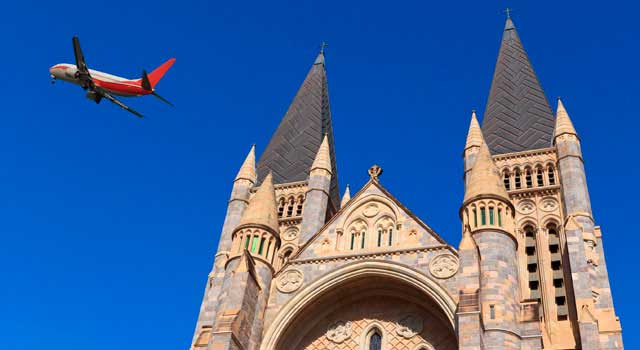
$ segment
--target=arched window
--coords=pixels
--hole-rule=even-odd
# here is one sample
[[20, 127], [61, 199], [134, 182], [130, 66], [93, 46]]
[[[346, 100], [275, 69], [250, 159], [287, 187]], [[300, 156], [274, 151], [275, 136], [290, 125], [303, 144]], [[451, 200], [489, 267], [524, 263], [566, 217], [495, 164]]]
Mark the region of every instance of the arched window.
[[292, 197], [290, 198], [289, 199], [287, 209], [287, 217], [291, 217], [293, 213], [294, 202], [294, 198]]
[[296, 216], [301, 216], [302, 214], [304, 199], [302, 196], [300, 196], [297, 201]]
[[380, 247], [381, 247], [382, 242], [382, 238], [383, 232], [381, 228], [378, 229], [377, 246]]
[[510, 180], [510, 176], [508, 172], [509, 171], [504, 171], [503, 175], [503, 179], [504, 185], [507, 191], [508, 191], [511, 189]]
[[548, 171], [549, 185], [555, 185], [555, 175], [554, 168], [551, 166], [549, 166]]
[[554, 223], [547, 224], [547, 228], [549, 243], [549, 250], [551, 258], [551, 266], [553, 274], [553, 284], [555, 291], [555, 301], [557, 309], [557, 314], [558, 320], [566, 320], [568, 316], [568, 308], [566, 298], [566, 294], [564, 282], [564, 276], [562, 266], [562, 262], [559, 237], [557, 227]]
[[369, 350], [381, 350], [382, 348], [382, 337], [379, 331], [377, 329], [372, 332], [372, 333], [369, 339]]
[[544, 186], [543, 174], [543, 170], [542, 167], [537, 167], [536, 170], [536, 174], [537, 186], [540, 187]]
[[525, 171], [525, 179], [526, 187], [528, 188], [532, 188], [533, 186], [533, 182], [531, 169], [529, 168], [528, 167]]
[[268, 261], [270, 255], [270, 251], [272, 243], [272, 239], [270, 239], [268, 243], [267, 249], [265, 257]]
[[537, 257], [535, 231], [534, 226], [528, 225], [524, 227], [525, 237], [525, 252], [527, 260], [527, 270], [529, 275], [528, 277], [530, 293], [530, 299], [541, 300], [540, 282]]
[[389, 246], [392, 246], [393, 238], [393, 230], [394, 229], [390, 228], [388, 230], [388, 240]]
[[362, 231], [361, 236], [361, 249], [364, 249], [365, 247], [366, 231]]
[[516, 169], [515, 172], [515, 187], [516, 189], [520, 189], [521, 187], [521, 173], [519, 169]]
[[282, 217], [284, 212], [285, 202], [284, 198], [281, 198], [278, 205], [278, 217], [280, 218]]
[[354, 249], [355, 239], [355, 232], [353, 232], [351, 233], [350, 250], [353, 250]]

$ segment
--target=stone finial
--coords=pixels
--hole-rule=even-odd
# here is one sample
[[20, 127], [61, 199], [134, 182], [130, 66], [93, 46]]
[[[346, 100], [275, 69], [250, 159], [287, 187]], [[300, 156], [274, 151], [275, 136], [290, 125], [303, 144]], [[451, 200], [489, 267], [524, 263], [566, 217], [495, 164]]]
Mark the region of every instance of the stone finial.
[[480, 147], [483, 142], [483, 138], [481, 130], [479, 123], [477, 119], [476, 112], [474, 109], [472, 113], [466, 141], [465, 150], [466, 150], [472, 147]]
[[251, 181], [254, 185], [257, 180], [256, 172], [255, 157], [255, 143], [251, 148], [246, 158], [237, 174], [235, 180], [245, 179]]
[[328, 134], [325, 134], [322, 142], [319, 148], [311, 168], [311, 171], [318, 169], [323, 169], [332, 174], [332, 169], [330, 151], [328, 138]]
[[487, 145], [484, 141], [480, 147], [480, 149], [474, 166], [470, 172], [470, 179], [464, 195], [464, 202], [480, 196], [490, 196], [499, 197], [509, 202], [509, 197], [504, 186], [500, 173], [493, 160]]
[[274, 233], [278, 234], [279, 230], [279, 225], [276, 204], [275, 191], [272, 178], [272, 173], [270, 172], [266, 177], [254, 195], [250, 200], [248, 205], [244, 212], [239, 224], [239, 226], [262, 225], [271, 229]]
[[557, 137], [563, 134], [568, 134], [577, 135], [576, 131], [564, 106], [560, 98], [558, 98], [558, 104], [557, 108], [556, 117], [555, 132], [554, 137]]
[[345, 206], [349, 201], [351, 198], [350, 191], [350, 187], [351, 186], [347, 185], [344, 193], [342, 197], [341, 204], [341, 208], [345, 207]]
[[368, 173], [369, 174], [372, 181], [379, 181], [379, 176], [383, 173], [383, 169], [377, 165], [374, 164], [373, 166], [369, 168]]

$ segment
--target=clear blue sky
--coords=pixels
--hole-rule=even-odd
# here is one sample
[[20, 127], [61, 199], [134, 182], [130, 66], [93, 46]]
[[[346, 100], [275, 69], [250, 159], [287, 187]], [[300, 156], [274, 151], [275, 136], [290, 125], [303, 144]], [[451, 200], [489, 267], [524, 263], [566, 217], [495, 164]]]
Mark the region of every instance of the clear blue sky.
[[[462, 152], [471, 108], [484, 109], [504, 23], [503, 8], [513, 7], [515, 24], [551, 102], [560, 94], [581, 136], [595, 218], [603, 228], [607, 260], [617, 311], [623, 321], [627, 349], [639, 348], [640, 314], [635, 276], [640, 268], [636, 254], [639, 164], [637, 160], [640, 31], [637, 26], [637, 3], [566, 1], [373, 2], [369, 1], [216, 2], [206, 1], [93, 2], [13, 1], [3, 4], [3, 35], [0, 148], [0, 349], [185, 349], [189, 346], [207, 275], [210, 270], [233, 177], [253, 142], [261, 153], [315, 57], [320, 41], [328, 41], [327, 62], [340, 182], [357, 190], [367, 179], [366, 169], [375, 162], [384, 167], [383, 184], [455, 247], [461, 239], [457, 213], [462, 197]], [[67, 83], [49, 84], [48, 68], [58, 62], [73, 62], [71, 36], [79, 34], [89, 66], [123, 76], [137, 77], [143, 68], [151, 69], [173, 55], [178, 61], [158, 86], [158, 91], [177, 105], [173, 109], [150, 97], [126, 100], [149, 117], [141, 121], [105, 101], [99, 106], [84, 98], [82, 90]]]

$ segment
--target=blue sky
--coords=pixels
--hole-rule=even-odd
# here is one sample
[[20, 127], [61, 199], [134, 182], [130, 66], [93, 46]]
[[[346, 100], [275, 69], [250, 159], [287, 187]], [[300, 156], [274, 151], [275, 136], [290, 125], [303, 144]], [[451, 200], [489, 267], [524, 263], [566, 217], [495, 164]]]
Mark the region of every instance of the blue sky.
[[[185, 349], [189, 346], [207, 275], [211, 267], [233, 177], [253, 142], [261, 153], [314, 59], [321, 41], [328, 41], [327, 62], [340, 183], [356, 190], [367, 180], [367, 168], [375, 162], [385, 168], [381, 183], [455, 247], [461, 236], [457, 213], [462, 197], [462, 152], [471, 109], [476, 108], [483, 114], [504, 23], [503, 8], [512, 6], [514, 21], [550, 101], [561, 95], [581, 138], [595, 217], [603, 229], [607, 260], [617, 312], [624, 324], [626, 348], [635, 349], [640, 342], [632, 336], [640, 330], [640, 307], [637, 302], [635, 277], [627, 273], [640, 267], [634, 253], [639, 190], [637, 152], [640, 31], [635, 23], [639, 5], [633, 2], [521, 1], [415, 2], [329, 1], [261, 2], [167, 1], [52, 2], [26, 1], [4, 4], [1, 100], [0, 159], [0, 348], [7, 349], [123, 349], [128, 348]], [[79, 34], [87, 61], [92, 68], [132, 78], [174, 56], [178, 61], [156, 88], [176, 105], [174, 109], [151, 97], [125, 101], [149, 117], [141, 121], [107, 102], [97, 105], [84, 98], [80, 88], [63, 83], [49, 85], [48, 68], [55, 63], [73, 62], [71, 36]]]

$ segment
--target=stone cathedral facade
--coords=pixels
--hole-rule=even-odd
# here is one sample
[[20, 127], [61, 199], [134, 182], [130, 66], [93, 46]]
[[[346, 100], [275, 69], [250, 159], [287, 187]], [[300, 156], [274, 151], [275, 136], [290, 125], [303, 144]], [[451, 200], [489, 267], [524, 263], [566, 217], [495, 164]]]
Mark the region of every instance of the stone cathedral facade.
[[553, 114], [510, 17], [505, 26], [482, 127], [473, 112], [463, 152], [465, 194], [459, 211], [461, 226], [459, 245], [449, 244], [384, 187], [379, 166], [369, 168], [369, 181], [351, 196], [348, 186], [340, 199], [324, 54], [320, 53], [257, 164], [253, 146], [234, 180], [215, 261], [208, 279], [191, 346], [192, 350], [343, 350], [623, 349], [621, 326], [613, 305], [603, 246], [603, 231], [593, 219], [578, 132], [560, 100]]

